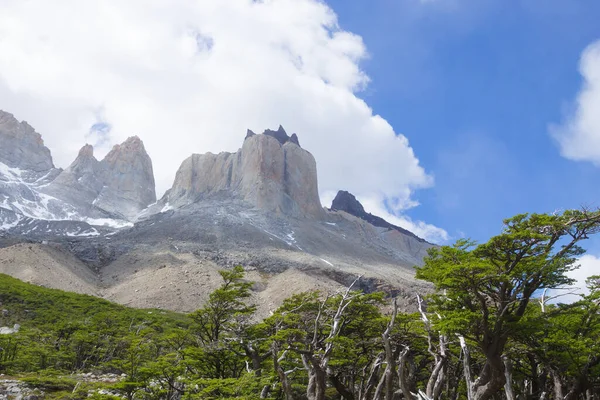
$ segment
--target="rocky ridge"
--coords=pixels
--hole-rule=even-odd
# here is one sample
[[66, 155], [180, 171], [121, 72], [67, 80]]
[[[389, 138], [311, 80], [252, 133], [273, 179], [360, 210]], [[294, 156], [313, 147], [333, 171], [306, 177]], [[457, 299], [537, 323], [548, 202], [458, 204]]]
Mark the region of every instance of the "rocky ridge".
[[[44, 144], [40, 134], [24, 121], [20, 122], [11, 114], [0, 110], [0, 230], [14, 229], [24, 231], [23, 226], [41, 221], [57, 221], [57, 227], [64, 226], [63, 221], [76, 221], [76, 225], [88, 224], [80, 230], [85, 234], [98, 231], [91, 226], [111, 225], [115, 227], [122, 227], [135, 218], [140, 211], [156, 201], [152, 163], [140, 139], [135, 136], [118, 145], [101, 161], [95, 159], [92, 146], [86, 145], [81, 149], [75, 161], [65, 171], [54, 167], [50, 151]], [[77, 235], [76, 231], [67, 231], [66, 235]], [[62, 233], [59, 228], [55, 234]]]
[[375, 226], [395, 230], [403, 234], [411, 236], [419, 241], [425, 242], [426, 241], [404, 228], [392, 224], [380, 217], [366, 212], [364, 208], [354, 195], [346, 191], [340, 190], [332, 202], [331, 210], [336, 211], [344, 211], [361, 219], [366, 221]]
[[276, 131], [267, 130], [262, 134], [255, 134], [249, 131], [240, 150], [235, 153], [203, 154], [194, 154], [184, 161], [177, 172], [173, 186], [155, 208], [180, 208], [196, 202], [212, 198], [235, 198], [243, 200], [262, 210], [282, 215], [320, 218], [324, 213], [319, 199], [317, 177], [316, 162], [312, 154], [300, 147], [297, 136], [288, 137], [282, 126]]
[[[293, 293], [314, 289], [330, 291], [347, 285], [360, 275], [359, 287], [366, 291], [382, 290], [399, 296], [405, 306], [414, 301], [414, 292], [428, 290], [426, 285], [414, 279], [413, 266], [420, 264], [430, 244], [407, 231], [369, 214], [351, 194], [341, 191], [329, 210], [321, 206], [318, 189], [316, 162], [311, 153], [301, 147], [297, 134], [289, 136], [281, 126], [276, 130], [267, 130], [260, 134], [248, 131], [240, 149], [235, 153], [194, 154], [181, 163], [171, 189], [155, 203], [152, 164], [140, 139], [134, 136], [116, 147], [102, 160], [95, 159], [91, 145], [84, 146], [73, 163], [63, 171], [53, 167], [35, 180], [27, 180], [22, 176], [34, 173], [26, 162], [0, 159], [0, 271], [32, 283], [91, 294], [136, 307], [161, 307], [181, 311], [191, 311], [201, 306], [209, 293], [220, 284], [219, 270], [243, 264], [250, 279], [255, 282], [253, 300], [258, 305], [259, 315], [265, 316]], [[23, 153], [46, 154], [45, 150], [33, 149], [26, 139], [10, 145], [31, 147]], [[11, 135], [18, 136], [14, 126], [21, 126], [11, 120]], [[102, 226], [107, 219], [113, 226]]]

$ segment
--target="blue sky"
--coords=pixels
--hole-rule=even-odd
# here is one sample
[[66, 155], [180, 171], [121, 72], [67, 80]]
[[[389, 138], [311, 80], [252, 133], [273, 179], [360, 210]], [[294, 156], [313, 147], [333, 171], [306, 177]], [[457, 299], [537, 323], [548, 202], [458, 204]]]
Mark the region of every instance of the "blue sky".
[[443, 1], [419, 2], [415, 0], [375, 1], [329, 0], [328, 4], [336, 11], [341, 27], [361, 35], [369, 52], [369, 58], [362, 65], [371, 79], [368, 89], [359, 95], [400, 133], [406, 135], [425, 170], [435, 176], [435, 186], [419, 191], [415, 197], [422, 204], [408, 211], [409, 216], [445, 228], [452, 237], [467, 236], [481, 241], [499, 232], [501, 219], [523, 212], [546, 212], [585, 205], [600, 207], [600, 169], [588, 162], [575, 162], [562, 157], [558, 145], [549, 133], [549, 125], [561, 123], [570, 110], [583, 81], [578, 69], [581, 52], [600, 37], [600, 2], [579, 0], [561, 1]]

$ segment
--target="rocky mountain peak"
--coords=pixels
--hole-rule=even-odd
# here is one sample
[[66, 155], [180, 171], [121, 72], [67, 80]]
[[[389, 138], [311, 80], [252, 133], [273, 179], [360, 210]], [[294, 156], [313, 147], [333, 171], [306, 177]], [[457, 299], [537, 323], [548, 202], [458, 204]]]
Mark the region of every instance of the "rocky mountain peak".
[[76, 159], [63, 173], [64, 175], [68, 171], [76, 174], [78, 178], [83, 176], [83, 174], [96, 173], [97, 167], [99, 163], [97, 159], [94, 156], [94, 150], [92, 145], [86, 143], [80, 150]]
[[83, 146], [74, 162], [65, 170], [44, 190], [55, 197], [64, 199], [70, 204], [74, 205], [82, 215], [89, 215], [93, 217], [106, 216], [112, 216], [122, 219], [133, 220], [140, 211], [156, 201], [153, 171], [151, 159], [146, 152], [142, 141], [137, 137], [131, 137], [121, 144], [115, 145], [102, 161], [98, 161], [94, 156], [94, 147], [88, 144]]
[[255, 135], [257, 135], [252, 130], [248, 129], [247, 130], [247, 131], [245, 139], [247, 139]]
[[46, 172], [54, 168], [50, 150], [45, 146], [41, 136], [25, 121], [20, 122], [10, 113], [0, 110], [0, 162], [4, 163], [10, 167], [35, 172]]
[[184, 161], [177, 173], [174, 184], [164, 200], [174, 207], [187, 205], [208, 197], [222, 196], [225, 192], [229, 197], [240, 198], [262, 210], [295, 216], [318, 217], [323, 213], [318, 194], [316, 163], [312, 154], [297, 145], [297, 135], [294, 143], [281, 126], [277, 131], [265, 130], [266, 134], [257, 135], [248, 129], [242, 148], [235, 153], [229, 153], [194, 155]]
[[363, 206], [356, 198], [356, 197], [347, 191], [340, 190], [337, 194], [332, 203], [331, 210], [336, 211], [343, 211], [368, 222], [377, 227], [392, 229], [414, 238], [421, 242], [426, 242], [424, 239], [420, 238], [411, 232], [401, 227], [392, 224], [380, 217], [366, 212]]
[[286, 132], [284, 128], [280, 125], [278, 129], [275, 131], [267, 129], [263, 132], [263, 135], [269, 136], [274, 138], [278, 140], [281, 145], [283, 145], [288, 142], [292, 142], [299, 146], [299, 142], [298, 137], [294, 132], [290, 138]]
[[81, 157], [90, 158], [94, 157], [94, 149], [92, 145], [88, 144], [85, 144], [80, 150], [78, 154], [78, 158]]
[[138, 157], [144, 158], [149, 157], [146, 152], [143, 142], [138, 136], [133, 136], [126, 139], [123, 143], [114, 145], [110, 152], [106, 156], [104, 160], [108, 163], [112, 163], [120, 159], [132, 159]]
[[113, 148], [100, 163], [103, 169], [103, 178], [104, 186], [95, 204], [99, 207], [109, 212], [121, 215], [127, 219], [132, 219], [143, 209], [156, 201], [155, 184], [152, 162], [144, 147], [142, 140], [138, 136], [133, 136]]
[[333, 210], [339, 210], [347, 212], [355, 216], [359, 217], [366, 214], [364, 208], [360, 202], [356, 198], [356, 197], [347, 191], [340, 190], [337, 194], [332, 203], [331, 208]]
[[297, 134], [295, 133], [293, 133], [290, 138], [289, 141], [299, 146], [300, 146], [299, 140]]

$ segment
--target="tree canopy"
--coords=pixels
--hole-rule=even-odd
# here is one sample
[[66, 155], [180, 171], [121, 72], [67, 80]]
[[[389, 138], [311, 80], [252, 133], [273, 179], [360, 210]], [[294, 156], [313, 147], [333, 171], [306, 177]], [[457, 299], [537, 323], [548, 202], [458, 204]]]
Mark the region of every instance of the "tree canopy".
[[[159, 310], [136, 310], [91, 297], [33, 286], [0, 274], [1, 326], [21, 325], [19, 332], [0, 336], [0, 374], [9, 374], [46, 391], [46, 398], [82, 399], [89, 398], [174, 399], [220, 398], [325, 400], [466, 399], [598, 399], [600, 395], [600, 275], [588, 279], [589, 294], [572, 303], [548, 302], [548, 292], [572, 283], [568, 273], [578, 267], [578, 258], [584, 253], [580, 243], [600, 230], [600, 213], [576, 209], [558, 214], [522, 214], [505, 221], [503, 231], [483, 244], [461, 239], [453, 245], [432, 248], [422, 266], [416, 267], [416, 276], [433, 284], [430, 293], [401, 293], [413, 301], [413, 309], [399, 310], [396, 300], [383, 293], [365, 293], [354, 290], [354, 284], [344, 290], [330, 293], [308, 292], [291, 296], [265, 320], [258, 320], [252, 300], [252, 282], [247, 281], [242, 266], [222, 271], [222, 285], [211, 293], [205, 306], [187, 315]], [[77, 373], [111, 373], [120, 378], [108, 383], [77, 382]], [[113, 393], [98, 392], [100, 386]]]

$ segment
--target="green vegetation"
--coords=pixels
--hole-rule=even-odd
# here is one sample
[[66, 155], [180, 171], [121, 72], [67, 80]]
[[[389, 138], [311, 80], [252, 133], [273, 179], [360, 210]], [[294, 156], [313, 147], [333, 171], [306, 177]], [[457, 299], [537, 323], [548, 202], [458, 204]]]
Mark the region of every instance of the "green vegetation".
[[[18, 377], [23, 382], [44, 391], [47, 398], [81, 399], [88, 398], [166, 399], [229, 398], [384, 400], [401, 399], [595, 399], [600, 395], [600, 277], [593, 277], [588, 281], [590, 293], [571, 305], [548, 302], [546, 289], [556, 289], [572, 282], [565, 274], [577, 267], [576, 258], [584, 252], [578, 243], [600, 230], [600, 212], [569, 211], [558, 215], [519, 215], [506, 221], [501, 234], [480, 245], [463, 239], [454, 245], [432, 249], [423, 266], [417, 268], [417, 277], [431, 282], [436, 290], [424, 299], [415, 295], [419, 312], [408, 314], [399, 312], [395, 302], [381, 293], [366, 294], [348, 289], [337, 294], [304, 293], [290, 297], [269, 318], [258, 322], [254, 317], [255, 307], [248, 303], [251, 283], [245, 281], [242, 267], [222, 272], [223, 285], [212, 293], [204, 307], [188, 315], [156, 310], [137, 310], [117, 305], [97, 298], [33, 286], [0, 274], [0, 301], [7, 312], [0, 315], [0, 326], [22, 325], [17, 333], [0, 336], [0, 373]], [[84, 379], [83, 373], [107, 376], [111, 379]]]

